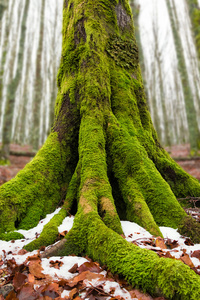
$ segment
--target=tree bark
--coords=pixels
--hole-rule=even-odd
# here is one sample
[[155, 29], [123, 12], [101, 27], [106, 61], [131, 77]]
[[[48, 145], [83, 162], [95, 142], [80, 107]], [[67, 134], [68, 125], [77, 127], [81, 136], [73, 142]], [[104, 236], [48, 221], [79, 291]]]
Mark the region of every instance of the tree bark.
[[182, 45], [178, 27], [179, 27], [178, 21], [177, 14], [174, 2], [172, 0], [172, 5], [169, 0], [167, 0], [167, 6], [169, 13], [172, 29], [176, 50], [178, 62], [178, 66], [181, 77], [182, 84], [183, 88], [185, 105], [188, 124], [189, 130], [189, 138], [191, 149], [193, 153], [193, 154], [199, 149], [200, 145], [200, 134], [198, 126], [195, 108], [194, 104], [193, 97], [190, 85], [187, 71], [186, 64], [183, 51], [183, 47]]
[[200, 292], [200, 278], [184, 264], [175, 260], [160, 258], [154, 253], [130, 244], [121, 237], [122, 231], [119, 216], [138, 223], [156, 236], [161, 235], [159, 226], [179, 227], [180, 232], [187, 232], [195, 241], [200, 241], [200, 226], [185, 213], [176, 199], [200, 194], [200, 185], [196, 180], [182, 170], [170, 157], [160, 145], [147, 108], [138, 59], [138, 52], [135, 40], [131, 11], [127, 0], [120, 1], [100, 0], [72, 0], [64, 1], [63, 20], [63, 41], [61, 65], [58, 74], [58, 93], [55, 109], [55, 119], [52, 131], [44, 145], [33, 160], [12, 180], [0, 188], [0, 238], [5, 237], [16, 228], [31, 228], [48, 212], [52, 211], [58, 204], [63, 203], [60, 212], [47, 224], [38, 239], [25, 247], [29, 250], [53, 243], [58, 233], [58, 226], [69, 212], [76, 214], [73, 227], [66, 236], [66, 242], [62, 242], [56, 254], [85, 254], [107, 266], [114, 272], [124, 276], [132, 285], [140, 287], [154, 295], [162, 295], [170, 299], [198, 299]]
[[29, 4], [29, 0], [26, 0], [23, 15], [21, 29], [20, 42], [18, 56], [17, 68], [13, 78], [12, 77], [9, 86], [8, 84], [7, 93], [7, 98], [4, 116], [3, 123], [2, 145], [2, 147], [0, 153], [0, 164], [7, 164], [9, 161], [9, 152], [11, 139], [12, 129], [12, 119], [13, 119], [15, 96], [20, 79], [22, 75], [23, 52], [24, 43], [25, 43], [26, 21], [28, 13]]

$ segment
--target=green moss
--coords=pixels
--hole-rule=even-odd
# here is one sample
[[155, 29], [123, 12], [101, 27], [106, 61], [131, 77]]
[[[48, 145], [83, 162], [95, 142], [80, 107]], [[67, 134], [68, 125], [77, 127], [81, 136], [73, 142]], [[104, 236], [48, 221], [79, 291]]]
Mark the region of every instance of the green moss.
[[11, 240], [24, 239], [24, 237], [21, 233], [15, 232], [10, 232], [6, 233], [0, 234], [0, 240], [10, 241]]
[[6, 231], [14, 231], [16, 226], [20, 228], [27, 229], [31, 228], [37, 225], [38, 221], [48, 213], [53, 211], [60, 200], [61, 194], [61, 186], [65, 184], [66, 178], [69, 174], [65, 168], [65, 163], [66, 157], [57, 138], [57, 133], [52, 133], [47, 140], [45, 144], [32, 161], [26, 165], [24, 169], [18, 173], [16, 177], [0, 187], [0, 205], [1, 217], [0, 232], [2, 233]]
[[181, 223], [179, 225], [178, 230], [180, 233], [181, 234], [185, 236], [189, 236], [194, 243], [199, 243], [200, 237], [200, 224], [195, 221], [191, 216], [186, 216], [186, 217], [182, 219]]
[[65, 209], [61, 209], [58, 214], [54, 215], [52, 219], [45, 225], [42, 232], [39, 237], [24, 247], [27, 251], [32, 251], [36, 249], [38, 249], [42, 246], [47, 246], [53, 244], [56, 240], [57, 237], [59, 233], [58, 231], [58, 227], [66, 216], [67, 215], [67, 211]]
[[136, 45], [133, 40], [124, 40], [118, 36], [112, 36], [109, 40], [107, 45], [106, 50], [118, 66], [129, 69], [134, 69], [138, 66], [139, 60], [138, 49]]
[[140, 248], [134, 245], [129, 243], [113, 231], [107, 228], [95, 212], [84, 215], [78, 214], [75, 218], [73, 228], [66, 237], [67, 241], [65, 245], [64, 253], [69, 254], [73, 253], [78, 254], [85, 254], [107, 266], [112, 272], [123, 276], [134, 286], [141, 288], [145, 291], [150, 292], [152, 296], [162, 295], [168, 299], [194, 300], [198, 299], [200, 292], [200, 279], [198, 275], [193, 272], [190, 268], [179, 261], [165, 258], [160, 258], [152, 251]]

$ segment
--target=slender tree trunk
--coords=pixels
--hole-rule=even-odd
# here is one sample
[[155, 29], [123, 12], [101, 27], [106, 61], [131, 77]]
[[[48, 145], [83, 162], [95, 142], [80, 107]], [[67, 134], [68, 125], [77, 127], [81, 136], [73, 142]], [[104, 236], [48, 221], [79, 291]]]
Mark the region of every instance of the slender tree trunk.
[[31, 228], [48, 212], [52, 211], [58, 204], [63, 204], [61, 210], [45, 227], [39, 238], [25, 247], [29, 250], [54, 242], [58, 232], [58, 226], [69, 212], [75, 212], [74, 224], [57, 254], [86, 254], [103, 264], [107, 265], [110, 270], [123, 276], [133, 285], [139, 286], [153, 295], [162, 295], [170, 299], [198, 299], [200, 292], [200, 278], [183, 263], [175, 260], [159, 258], [155, 253], [142, 249], [124, 240], [120, 235], [122, 231], [119, 215], [125, 216], [127, 220], [135, 221], [155, 235], [162, 235], [158, 226], [170, 226], [190, 235], [196, 241], [200, 241], [200, 226], [192, 218], [188, 217], [175, 198], [200, 195], [200, 183], [186, 173], [174, 162], [160, 145], [147, 108], [139, 64], [138, 51], [135, 41], [131, 10], [127, 0], [120, 1], [96, 0], [65, 0], [63, 14], [63, 41], [61, 65], [58, 74], [58, 93], [55, 108], [55, 121], [49, 137], [34, 159], [11, 181], [0, 187], [0, 238], [12, 238], [14, 228]]
[[200, 25], [199, 27], [200, 21], [200, 7], [198, 1], [199, 0], [186, 0], [187, 6], [188, 4], [189, 12], [193, 29], [194, 36], [195, 40], [196, 47], [199, 59], [200, 59]]
[[9, 151], [11, 139], [12, 129], [12, 123], [14, 110], [15, 96], [20, 79], [22, 74], [23, 52], [24, 45], [25, 39], [26, 25], [26, 21], [28, 13], [29, 4], [29, 0], [26, 0], [23, 16], [22, 23], [19, 49], [18, 56], [17, 68], [16, 73], [8, 86], [7, 91], [7, 99], [4, 117], [3, 124], [2, 148], [1, 151], [1, 162], [6, 164], [9, 158]]
[[167, 5], [169, 13], [171, 25], [177, 54], [178, 62], [178, 66], [181, 77], [184, 95], [186, 111], [189, 130], [189, 138], [190, 142], [191, 150], [195, 151], [199, 148], [200, 136], [200, 135], [197, 122], [196, 115], [193, 98], [191, 89], [188, 76], [187, 71], [185, 60], [183, 52], [183, 48], [181, 42], [181, 40], [178, 29], [178, 24], [174, 2], [172, 0], [172, 5], [171, 7], [170, 0], [167, 0]]
[[42, 57], [43, 45], [44, 25], [44, 18], [45, 4], [45, 0], [42, 0], [41, 3], [40, 25], [40, 28], [39, 43], [37, 52], [36, 69], [35, 90], [34, 88], [35, 96], [33, 102], [33, 120], [32, 139], [31, 144], [33, 145], [34, 149], [38, 149], [39, 143], [39, 138], [40, 130], [39, 132], [40, 124], [40, 106], [42, 98], [42, 91], [43, 81], [41, 69]]

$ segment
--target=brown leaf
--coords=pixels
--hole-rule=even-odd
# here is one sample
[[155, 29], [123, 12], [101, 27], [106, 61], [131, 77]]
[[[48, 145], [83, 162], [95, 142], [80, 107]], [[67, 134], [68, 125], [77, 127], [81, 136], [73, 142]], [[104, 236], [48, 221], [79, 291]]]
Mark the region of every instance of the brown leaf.
[[31, 283], [26, 283], [26, 285], [25, 283], [17, 294], [17, 299], [20, 300], [35, 300], [36, 296], [36, 295], [33, 284]]
[[36, 278], [41, 279], [46, 277], [46, 275], [42, 274], [42, 271], [43, 269], [41, 265], [41, 261], [39, 260], [34, 260], [30, 261], [30, 262], [28, 266], [29, 268], [29, 272], [36, 277]]
[[28, 280], [26, 280], [30, 283], [34, 283], [35, 282], [35, 278], [34, 275], [33, 275], [29, 273], [28, 276]]
[[13, 285], [15, 289], [16, 290], [20, 288], [25, 282], [26, 278], [27, 280], [27, 275], [23, 274], [24, 273], [17, 272], [14, 277], [13, 280]]
[[90, 281], [93, 279], [105, 280], [104, 275], [100, 274], [97, 274], [89, 271], [85, 271], [80, 274], [74, 277], [73, 280], [67, 282], [67, 286], [71, 287], [75, 287], [76, 285], [80, 283], [86, 279]]
[[65, 237], [65, 235], [69, 232], [66, 230], [60, 233], [59, 234], [60, 237]]
[[95, 262], [86, 262], [82, 264], [78, 269], [79, 273], [81, 273], [85, 271], [89, 271], [91, 272], [98, 273], [102, 272], [102, 268]]
[[28, 256], [26, 260], [26, 261], [39, 260], [40, 260], [40, 254], [38, 250], [37, 254], [31, 255], [33, 256]]
[[173, 249], [179, 246], [178, 241], [169, 239], [166, 240], [166, 245], [171, 249]]
[[[45, 296], [37, 298], [37, 300], [52, 300], [52, 298], [48, 296]], [[56, 299], [58, 299], [57, 297]]]
[[182, 254], [182, 256], [180, 258], [181, 261], [183, 262], [191, 268], [195, 268], [194, 265], [191, 260], [188, 254], [186, 253]]
[[28, 251], [24, 249], [20, 249], [18, 252], [18, 255], [23, 255], [27, 253]]
[[73, 265], [72, 268], [71, 268], [67, 271], [71, 273], [76, 273], [78, 268], [78, 264], [77, 263]]
[[58, 293], [59, 288], [59, 284], [54, 282], [52, 282], [48, 284], [43, 288], [42, 293], [50, 291], [53, 292]]
[[191, 257], [195, 257], [199, 259], [200, 259], [200, 250], [196, 250], [191, 253]]
[[[6, 298], [6, 300], [18, 300], [18, 297], [17, 299], [16, 295], [14, 291], [11, 291]], [[3, 297], [3, 299], [4, 299], [4, 298]]]
[[58, 260], [54, 261], [52, 260], [48, 263], [50, 263], [50, 267], [53, 267], [57, 269], [61, 269], [60, 268], [63, 264], [63, 262]]
[[77, 288], [75, 288], [71, 290], [69, 294], [69, 296], [70, 300], [74, 299], [79, 293]]
[[190, 238], [185, 238], [187, 239], [183, 242], [187, 245], [190, 246], [194, 246], [194, 244], [191, 240]]
[[163, 238], [159, 237], [158, 237], [155, 242], [156, 247], [160, 247], [162, 249], [167, 249], [167, 246], [166, 246]]
[[153, 299], [150, 295], [146, 294], [145, 294], [141, 292], [137, 289], [135, 289], [129, 292], [131, 296], [131, 298], [138, 298], [140, 300], [153, 300]]

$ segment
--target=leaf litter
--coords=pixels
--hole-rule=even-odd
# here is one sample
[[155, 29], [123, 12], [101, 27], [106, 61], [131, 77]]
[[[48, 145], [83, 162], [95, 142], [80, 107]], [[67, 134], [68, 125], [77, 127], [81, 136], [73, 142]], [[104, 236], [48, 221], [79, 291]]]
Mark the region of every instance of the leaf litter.
[[[126, 281], [117, 275], [113, 275], [109, 270], [88, 258], [72, 256], [41, 258], [41, 254], [48, 248], [43, 247], [38, 250], [31, 252], [24, 251], [23, 246], [40, 235], [43, 227], [59, 210], [58, 208], [54, 213], [49, 215], [43, 220], [39, 222], [38, 226], [28, 231], [22, 230], [18, 231], [24, 235], [24, 239], [8, 242], [4, 241], [0, 241], [0, 300], [26, 300], [48, 300], [52, 299], [61, 300], [80, 300], [84, 299], [95, 300], [104, 300], [108, 299], [113, 300], [165, 300], [163, 297], [153, 298], [151, 296], [131, 287]], [[166, 227], [159, 227], [164, 237], [165, 238], [158, 237], [156, 238], [137, 224], [126, 221], [122, 221], [123, 237], [128, 241], [137, 245], [142, 248], [146, 248], [157, 253], [161, 257], [167, 257], [180, 260], [189, 266], [198, 274], [200, 274], [200, 245], [194, 245], [189, 238], [183, 237], [174, 229]], [[74, 217], [70, 216], [65, 219], [59, 229], [59, 239], [63, 238], [65, 233], [71, 229]]]

